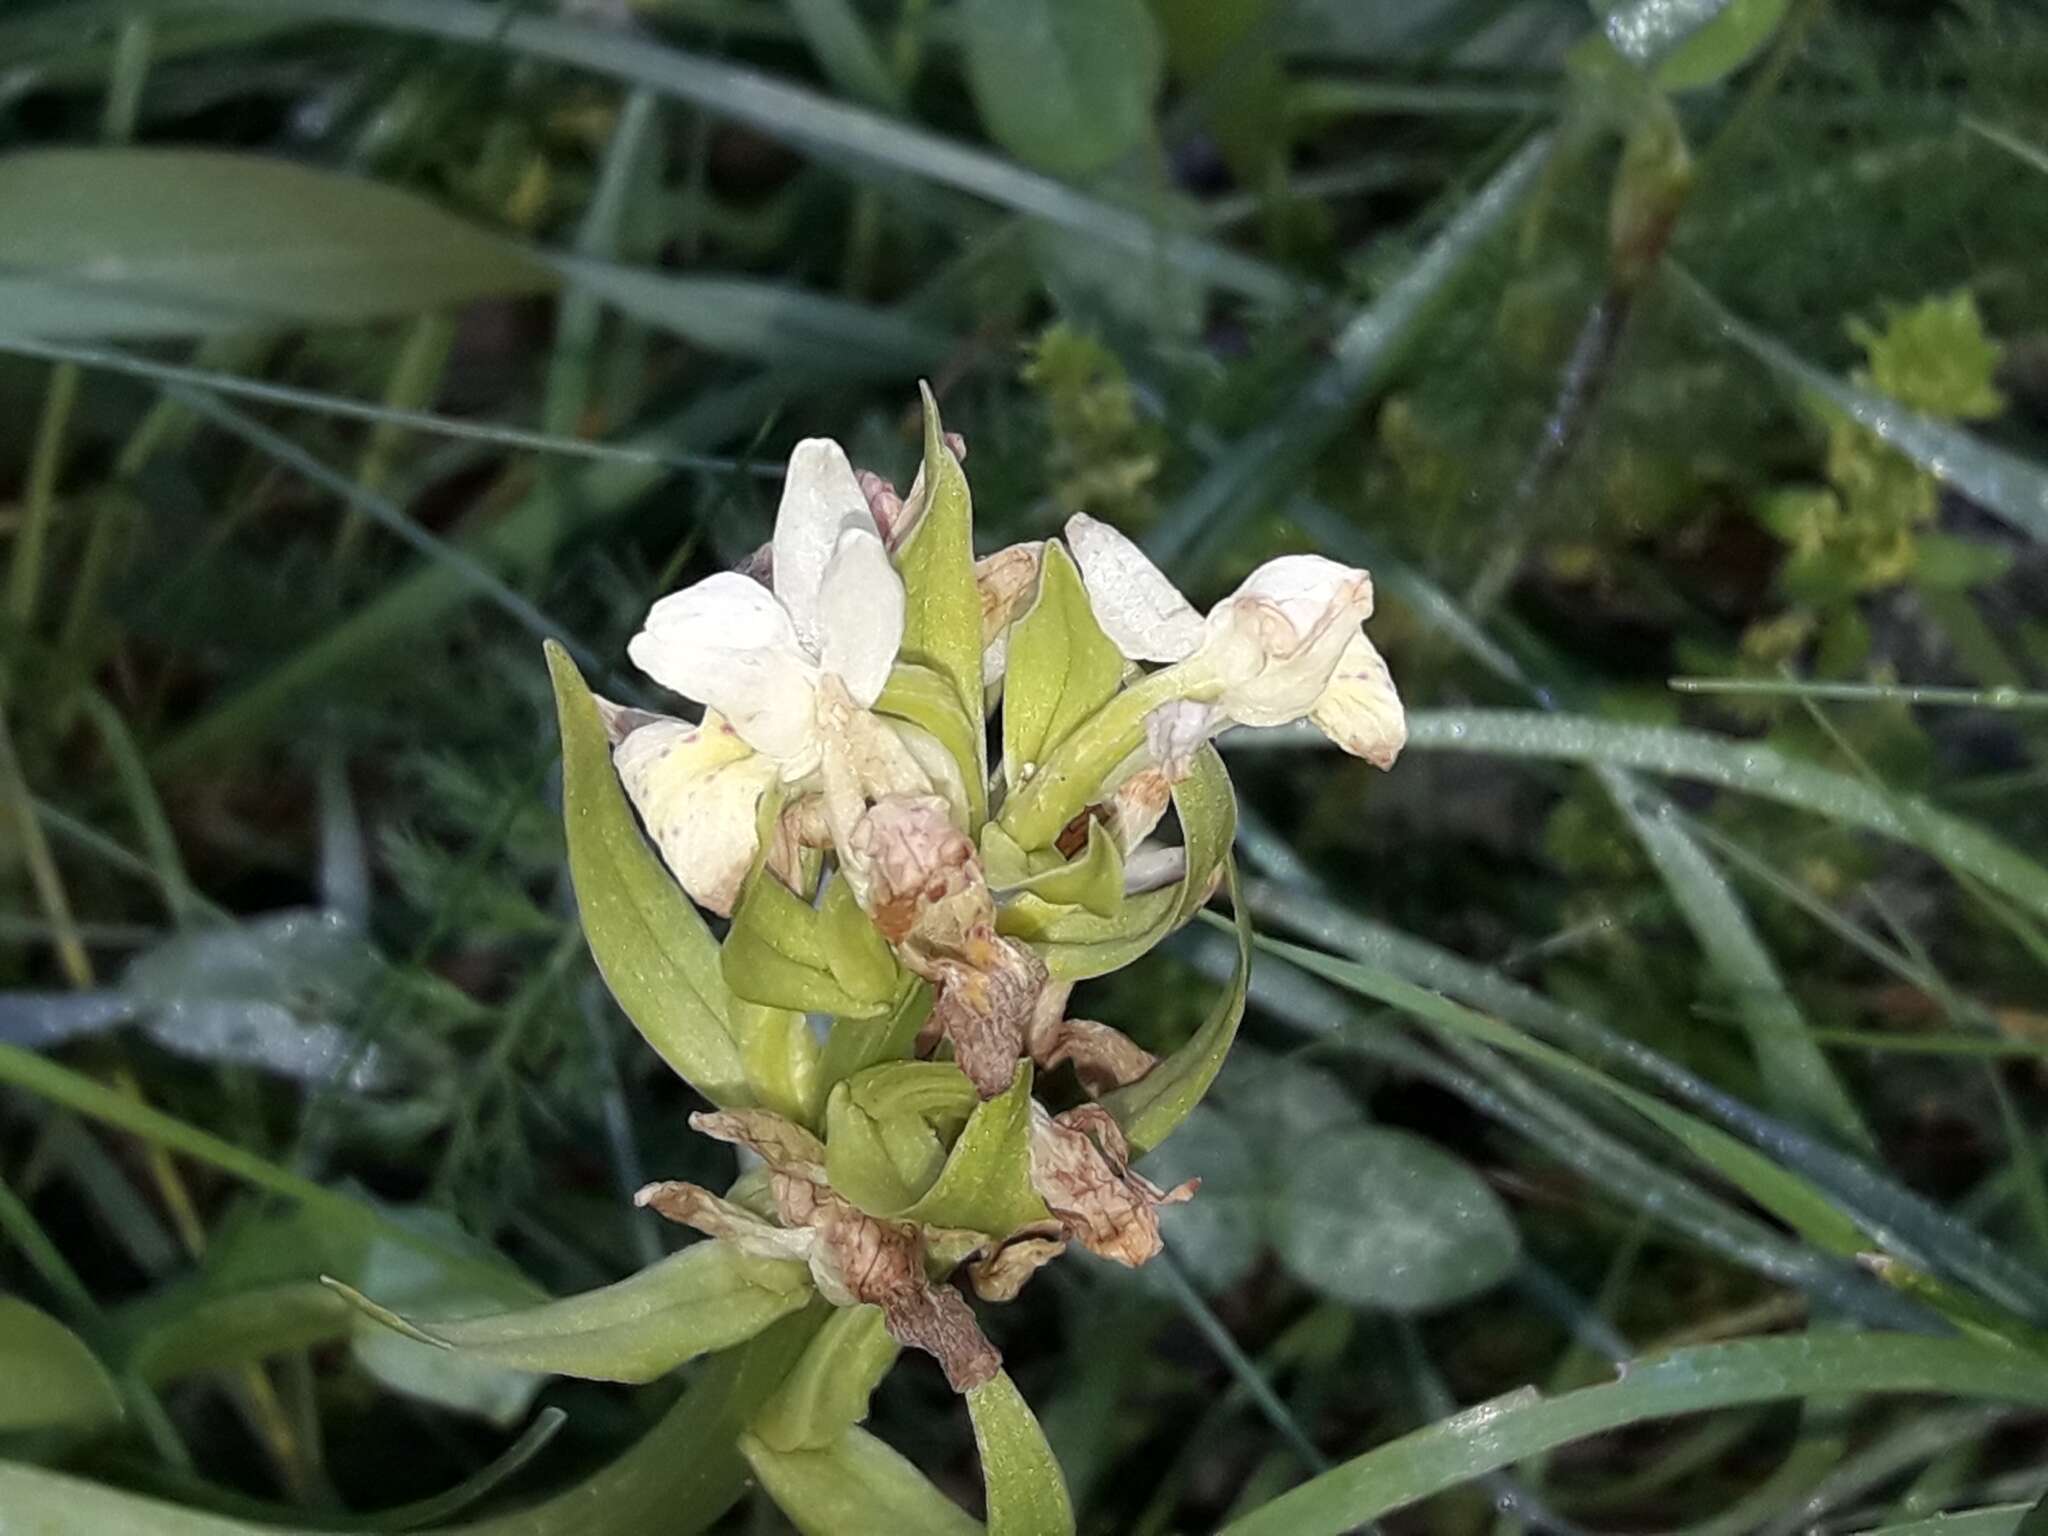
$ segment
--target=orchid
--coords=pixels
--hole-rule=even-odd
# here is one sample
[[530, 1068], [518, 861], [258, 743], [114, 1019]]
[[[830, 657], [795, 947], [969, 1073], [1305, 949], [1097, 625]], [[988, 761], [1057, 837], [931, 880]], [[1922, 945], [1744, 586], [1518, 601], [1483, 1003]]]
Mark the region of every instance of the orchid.
[[837, 786], [835, 840], [851, 829], [864, 787], [912, 792], [930, 789], [930, 778], [900, 732], [881, 728], [870, 713], [895, 663], [904, 628], [905, 591], [861, 484], [837, 442], [809, 438], [791, 453], [773, 536], [770, 585], [736, 571], [720, 572], [656, 602], [627, 651], [633, 662], [659, 684], [706, 707], [701, 723], [642, 716], [615, 746], [615, 761], [623, 783], [673, 874], [696, 901], [727, 915], [757, 852], [756, 808], [769, 789]]
[[1148, 718], [1148, 746], [1161, 763], [1181, 763], [1202, 742], [1232, 726], [1273, 727], [1308, 719], [1344, 751], [1387, 769], [1406, 742], [1405, 714], [1385, 663], [1360, 626], [1374, 609], [1370, 574], [1317, 555], [1286, 555], [1263, 564], [1204, 618], [1126, 535], [1085, 515], [1074, 516], [1065, 531], [1101, 629], [1129, 661], [1172, 663], [1183, 686]]

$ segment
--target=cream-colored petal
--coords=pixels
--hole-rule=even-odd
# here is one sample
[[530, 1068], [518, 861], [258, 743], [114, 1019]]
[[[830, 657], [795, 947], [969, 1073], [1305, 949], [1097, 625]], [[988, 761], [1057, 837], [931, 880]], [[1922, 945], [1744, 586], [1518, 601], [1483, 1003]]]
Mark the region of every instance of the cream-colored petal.
[[729, 915], [757, 849], [756, 811], [762, 794], [778, 777], [775, 761], [754, 751], [714, 712], [707, 711], [703, 725], [664, 719], [635, 728], [615, 749], [614, 762], [628, 795], [675, 878], [698, 904], [720, 915]]
[[1132, 660], [1172, 662], [1187, 658], [1203, 643], [1202, 617], [1139, 547], [1117, 530], [1084, 514], [1075, 514], [1066, 525], [1066, 541], [1080, 569], [1098, 623], [1123, 655]]
[[798, 636], [813, 656], [819, 654], [822, 625], [818, 616], [818, 599], [825, 573], [843, 532], [851, 526], [880, 537], [867, 497], [843, 449], [832, 439], [814, 438], [801, 441], [790, 455], [773, 537], [773, 580], [775, 593], [791, 615]]
[[1035, 595], [1044, 546], [1042, 540], [1011, 545], [976, 562], [974, 572], [982, 610], [983, 680], [985, 688], [1001, 681], [1005, 674], [1009, 631]]
[[1314, 723], [1341, 748], [1383, 769], [1391, 768], [1407, 739], [1405, 712], [1386, 663], [1362, 631], [1351, 638], [1331, 680], [1310, 715]]
[[1326, 688], [1350, 639], [1374, 605], [1369, 574], [1313, 555], [1283, 557], [1263, 565], [1208, 616], [1201, 659], [1226, 684], [1217, 704], [1235, 722], [1253, 726], [1275, 726], [1306, 717]]
[[814, 760], [815, 667], [800, 647], [789, 614], [769, 591], [750, 578], [723, 571], [657, 602], [627, 648], [634, 663], [661, 685], [719, 712], [751, 747], [783, 762]]
[[822, 670], [840, 676], [855, 704], [868, 709], [878, 698], [895, 663], [904, 628], [906, 591], [878, 534], [852, 526], [842, 533], [824, 573], [818, 596], [819, 654]]

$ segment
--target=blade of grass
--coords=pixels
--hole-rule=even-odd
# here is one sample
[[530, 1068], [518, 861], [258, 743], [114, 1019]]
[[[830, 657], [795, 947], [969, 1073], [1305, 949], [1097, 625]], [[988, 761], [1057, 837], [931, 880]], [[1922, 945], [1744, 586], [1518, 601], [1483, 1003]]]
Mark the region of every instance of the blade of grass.
[[1872, 391], [1846, 382], [1811, 364], [1762, 331], [1739, 319], [1684, 270], [1672, 266], [1667, 269], [1677, 287], [1724, 337], [1742, 347], [1801, 390], [1821, 398], [1937, 478], [2033, 539], [2048, 542], [2048, 471], [1955, 426], [1932, 418]]
[[[474, 0], [224, 0], [234, 6], [314, 16], [349, 25], [423, 34], [580, 68], [652, 90], [835, 160], [875, 171], [932, 181], [1130, 252], [1154, 257], [1227, 290], [1268, 303], [1290, 304], [1304, 295], [1304, 286], [1277, 269], [1199, 236], [1160, 227], [1137, 213], [1094, 197], [982, 150], [755, 71], [658, 44], [640, 30], [625, 31], [506, 10]], [[217, 8], [223, 0], [137, 0], [152, 10], [181, 10], [202, 4]]]
[[1982, 689], [1937, 686], [1823, 682], [1730, 677], [1724, 678], [1673, 677], [1668, 684], [1675, 692], [1723, 696], [1790, 697], [1839, 702], [1901, 703], [1913, 706], [1946, 706], [2001, 710], [2048, 710], [2048, 693], [2001, 687]]
[[1409, 716], [1411, 749], [1471, 752], [1582, 763], [1601, 763], [1714, 784], [1783, 803], [1905, 843], [1980, 879], [2036, 913], [2048, 914], [2048, 871], [1987, 830], [1909, 796], [1883, 792], [1855, 778], [1807, 763], [1753, 742], [1724, 739], [1689, 730], [1512, 710], [1417, 711]]
[[1482, 1404], [1348, 1461], [1226, 1527], [1218, 1536], [1330, 1536], [1533, 1455], [1624, 1426], [1732, 1406], [1846, 1393], [1912, 1393], [2048, 1406], [2048, 1372], [2037, 1359], [1975, 1343], [1906, 1335], [1826, 1333], [1703, 1347], [1633, 1364], [1620, 1380], [1547, 1399], [1529, 1389]]
[[1154, 559], [1170, 568], [1198, 539], [1216, 540], [1256, 512], [1283, 480], [1306, 466], [1353, 415], [1359, 403], [1388, 377], [1429, 314], [1531, 191], [1549, 154], [1549, 135], [1538, 135], [1520, 148], [1465, 205], [1412, 264], [1376, 301], [1352, 317], [1333, 343], [1331, 357], [1269, 422], [1220, 452], [1204, 476], [1175, 503], [1146, 542]]
[[1625, 1068], [1707, 1116], [1838, 1197], [1886, 1246], [1923, 1264], [1951, 1270], [2008, 1305], [2035, 1317], [2048, 1314], [2048, 1289], [2032, 1266], [2020, 1262], [1967, 1224], [1881, 1172], [1795, 1127], [1767, 1115], [1581, 1009], [1565, 1007], [1487, 967], [1330, 904], [1261, 880], [1247, 883], [1246, 897], [1257, 917], [1312, 936], [1317, 943], [1388, 970], [1498, 1016], [1533, 1037], [1550, 1040], [1592, 1063]]

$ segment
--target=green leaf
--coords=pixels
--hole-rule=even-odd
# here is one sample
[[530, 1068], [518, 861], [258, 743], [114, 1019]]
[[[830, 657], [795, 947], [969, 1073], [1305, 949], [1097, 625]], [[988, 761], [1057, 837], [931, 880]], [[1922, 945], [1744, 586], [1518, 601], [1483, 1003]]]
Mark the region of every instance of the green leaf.
[[[855, 996], [842, 983], [833, 966], [833, 954], [820, 913], [784, 885], [765, 865], [757, 865], [744, 886], [725, 943], [717, 949], [722, 977], [733, 995], [773, 1008], [869, 1020], [889, 1011], [892, 997]], [[864, 980], [857, 967], [848, 974]]]
[[764, 1488], [802, 1536], [849, 1536], [853, 1533], [886, 1533], [890, 1536], [980, 1536], [983, 1527], [945, 1497], [904, 1457], [868, 1433], [853, 1427], [828, 1447], [780, 1452], [752, 1433], [741, 1437], [741, 1449]]
[[1012, 1084], [1004, 1093], [977, 1105], [950, 1151], [937, 1180], [915, 1203], [895, 1215], [902, 1220], [1004, 1236], [1027, 1224], [1048, 1220], [1051, 1215], [1031, 1180], [1032, 1067], [1021, 1061]]
[[0, 203], [9, 213], [0, 237], [0, 307], [12, 328], [43, 337], [182, 336], [252, 328], [350, 324], [450, 307], [476, 298], [543, 291], [554, 285], [552, 273], [511, 244], [396, 187], [272, 158], [187, 149], [94, 148], [29, 150], [0, 158]]
[[1234, 929], [1237, 939], [1237, 960], [1231, 980], [1196, 1033], [1136, 1082], [1105, 1095], [1101, 1102], [1120, 1123], [1135, 1154], [1141, 1154], [1161, 1144], [1201, 1101], [1223, 1065], [1244, 1014], [1250, 970], [1251, 930], [1249, 914], [1240, 898], [1236, 865], [1225, 855], [1225, 884], [1234, 909]]
[[813, 372], [891, 378], [912, 377], [941, 363], [955, 344], [949, 336], [899, 314], [781, 284], [743, 278], [684, 275], [555, 252], [544, 259], [579, 289], [601, 298], [624, 313], [712, 352], [797, 367]]
[[951, 686], [975, 737], [975, 772], [967, 775], [969, 785], [987, 778], [981, 732], [983, 690], [980, 597], [974, 574], [972, 505], [968, 483], [959, 461], [944, 441], [938, 407], [928, 386], [921, 385], [924, 425], [921, 502], [912, 531], [896, 557], [908, 598], [901, 657], [936, 670]]
[[[788, 1374], [831, 1310], [819, 1305], [785, 1320], [741, 1348], [724, 1353], [703, 1367], [681, 1398], [641, 1440], [609, 1465], [542, 1502], [461, 1526], [462, 1536], [591, 1536], [591, 1532], [660, 1532], [664, 1536], [701, 1536], [738, 1500], [747, 1487], [747, 1468], [736, 1443], [744, 1427]], [[245, 1523], [19, 1463], [0, 1461], [0, 1511], [42, 1536], [318, 1536], [310, 1527]]]
[[846, 1430], [867, 1419], [872, 1393], [893, 1365], [901, 1349], [888, 1333], [881, 1309], [870, 1304], [836, 1309], [790, 1375], [750, 1425], [751, 1431], [774, 1450], [787, 1452], [828, 1448]]
[[978, 110], [991, 136], [1027, 163], [1073, 177], [1099, 168], [1141, 146], [1150, 136], [1153, 107], [1163, 80], [1164, 48], [1155, 23], [1143, 0], [968, 0], [962, 14], [968, 76]]
[[1102, 631], [1074, 563], [1057, 540], [1046, 542], [1036, 598], [1011, 629], [1003, 688], [1003, 769], [1006, 784], [1014, 791], [1021, 775], [1047, 759], [1080, 723], [1096, 713], [1121, 688], [1125, 660]]
[[468, 1359], [519, 1370], [637, 1384], [655, 1380], [689, 1359], [743, 1342], [807, 1304], [813, 1292], [802, 1264], [748, 1259], [718, 1241], [698, 1242], [614, 1285], [521, 1310], [453, 1320], [401, 1316], [336, 1280], [326, 1282], [360, 1311], [409, 1340]]
[[[1708, 17], [1683, 36], [1652, 36], [1648, 53], [1656, 58], [1653, 74], [1657, 84], [1669, 91], [1685, 91], [1718, 83], [1741, 68], [1767, 45], [1787, 15], [1790, 0], [1696, 0], [1689, 10]], [[1608, 9], [1609, 36], [1633, 20], [1637, 39], [1656, 28], [1658, 16], [1681, 16], [1689, 6], [1658, 0], [1651, 4], [1635, 1]], [[1643, 63], [1634, 49], [1626, 51]]]
[[719, 948], [695, 908], [647, 843], [613, 767], [608, 739], [594, 699], [571, 658], [551, 642], [545, 648], [554, 687], [563, 746], [563, 807], [570, 871], [585, 934], [600, 972], [625, 1014], [670, 1067], [716, 1105], [749, 1102], [743, 1065], [728, 1030], [728, 989], [721, 973]]
[[1063, 1474], [1035, 1415], [1005, 1371], [999, 1371], [992, 1379], [966, 1393], [985, 1484], [989, 1536], [1074, 1536], [1075, 1520]]
[[1528, 1388], [1467, 1409], [1352, 1459], [1223, 1527], [1217, 1536], [1334, 1536], [1472, 1479], [1614, 1428], [1745, 1404], [1858, 1393], [1943, 1394], [1972, 1399], [2048, 1404], [2048, 1371], [2026, 1354], [1967, 1341], [1897, 1334], [1860, 1332], [1795, 1335], [1690, 1349], [1630, 1363], [1618, 1380], [1548, 1398]]
[[977, 829], [987, 817], [987, 776], [982, 763], [985, 750], [979, 710], [971, 720], [963, 708], [960, 695], [948, 678], [930, 667], [898, 661], [874, 706], [875, 712], [917, 726], [938, 741], [959, 768], [968, 801], [968, 827]]
[[1499, 1198], [1468, 1164], [1417, 1136], [1378, 1127], [1361, 1127], [1308, 1139], [1287, 1163], [1276, 1220], [1276, 1248], [1289, 1271], [1305, 1284], [1348, 1305], [1404, 1312], [1424, 1311], [1457, 1303], [1494, 1286], [1513, 1270], [1520, 1257], [1520, 1236]]
[[0, 1433], [43, 1430], [98, 1430], [119, 1422], [125, 1413], [121, 1397], [107, 1371], [87, 1345], [56, 1319], [16, 1297], [0, 1296]]

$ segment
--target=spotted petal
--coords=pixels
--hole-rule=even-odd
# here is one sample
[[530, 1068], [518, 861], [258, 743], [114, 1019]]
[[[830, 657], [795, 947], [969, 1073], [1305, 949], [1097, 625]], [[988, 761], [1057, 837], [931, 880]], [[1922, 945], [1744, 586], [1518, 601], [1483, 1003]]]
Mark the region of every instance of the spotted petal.
[[871, 530], [851, 526], [840, 534], [818, 591], [817, 609], [821, 638], [819, 654], [823, 670], [841, 677], [851, 698], [863, 709], [871, 707], [882, 691], [895, 662], [904, 631], [906, 595], [904, 586], [879, 536]]
[[867, 496], [843, 449], [832, 439], [814, 438], [799, 442], [789, 460], [773, 537], [773, 582], [776, 595], [790, 614], [798, 637], [812, 656], [819, 656], [828, 623], [820, 615], [819, 600], [826, 573], [844, 531], [855, 528], [879, 539], [879, 532]]
[[722, 572], [657, 602], [628, 648], [634, 663], [661, 685], [721, 713], [747, 744], [783, 764], [786, 776], [795, 778], [815, 764], [814, 719], [815, 667], [800, 647], [790, 616], [765, 586], [736, 572]]
[[1094, 614], [1105, 633], [1126, 659], [1172, 663], [1189, 657], [1203, 641], [1202, 617], [1151, 560], [1121, 532], [1084, 514], [1076, 514], [1066, 525], [1066, 541], [1081, 571]]
[[1354, 634], [1338, 662], [1337, 669], [1309, 718], [1343, 750], [1383, 769], [1390, 768], [1407, 740], [1406, 715], [1385, 661], [1362, 632]]
[[702, 726], [664, 718], [634, 729], [615, 749], [614, 762], [626, 791], [675, 878], [698, 904], [721, 915], [729, 915], [757, 850], [756, 810], [761, 796], [779, 776], [775, 761], [750, 749], [716, 713], [708, 711]]

